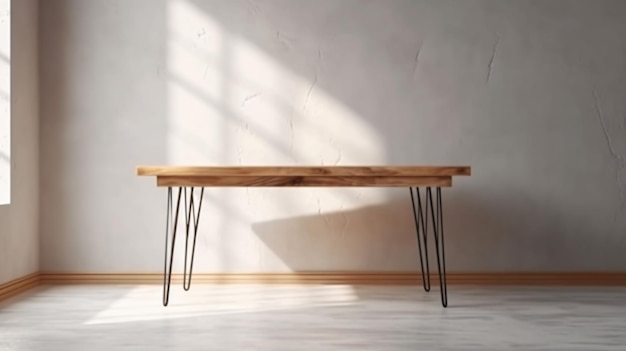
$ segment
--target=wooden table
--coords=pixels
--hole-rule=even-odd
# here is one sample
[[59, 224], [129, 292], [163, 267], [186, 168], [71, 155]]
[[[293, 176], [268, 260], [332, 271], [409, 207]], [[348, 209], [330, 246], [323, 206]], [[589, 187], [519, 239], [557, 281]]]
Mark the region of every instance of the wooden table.
[[[427, 243], [429, 224], [433, 231], [435, 243], [442, 305], [447, 308], [447, 288], [445, 270], [445, 258], [441, 187], [452, 187], [452, 176], [468, 176], [472, 173], [470, 167], [464, 166], [266, 166], [217, 167], [196, 166], [138, 166], [136, 174], [140, 176], [155, 176], [157, 187], [168, 187], [167, 203], [163, 298], [163, 305], [168, 306], [174, 249], [181, 201], [184, 196], [186, 240], [183, 282], [184, 291], [190, 289], [196, 239], [205, 187], [407, 187], [410, 192], [416, 230], [421, 272], [424, 289], [430, 292], [430, 279]], [[174, 211], [172, 188], [179, 188]], [[200, 201], [194, 201], [194, 188], [200, 188]], [[190, 256], [188, 255], [190, 231], [193, 236]], [[425, 187], [425, 197], [423, 202], [420, 187]], [[432, 187], [436, 189], [435, 201], [433, 201]], [[171, 244], [167, 239], [171, 235]]]

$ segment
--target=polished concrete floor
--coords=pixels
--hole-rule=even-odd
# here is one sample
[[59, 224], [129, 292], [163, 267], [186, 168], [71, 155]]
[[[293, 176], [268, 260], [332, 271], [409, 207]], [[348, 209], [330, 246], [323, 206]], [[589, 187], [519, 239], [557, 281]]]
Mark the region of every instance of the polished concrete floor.
[[43, 286], [0, 304], [0, 350], [347, 350], [626, 350], [626, 288], [562, 288], [487, 287], [477, 288], [451, 286], [449, 291], [450, 307], [445, 309], [441, 307], [437, 289], [425, 294], [420, 286], [356, 286], [272, 285], [266, 286], [244, 285], [195, 285], [186, 293], [180, 285], [173, 285], [170, 306], [161, 306], [161, 287], [157, 285], [139, 286]]

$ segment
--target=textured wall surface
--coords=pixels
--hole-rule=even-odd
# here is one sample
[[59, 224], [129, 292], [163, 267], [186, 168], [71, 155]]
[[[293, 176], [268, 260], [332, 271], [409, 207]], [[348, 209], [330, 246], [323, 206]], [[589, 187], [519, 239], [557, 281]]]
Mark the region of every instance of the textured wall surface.
[[38, 179], [39, 173], [38, 84], [37, 49], [38, 5], [36, 0], [11, 1], [11, 123], [11, 163], [12, 167], [11, 180], [11, 204], [0, 206], [0, 284], [13, 280], [38, 271], [39, 267], [39, 206], [39, 188]]
[[[626, 168], [626, 1], [604, 1], [248, 1], [60, 0], [42, 2], [41, 42], [42, 98], [41, 229], [42, 269], [48, 271], [115, 272], [158, 271], [162, 268], [166, 193], [151, 180], [133, 175], [139, 164], [273, 165], [464, 164], [473, 166], [473, 177], [460, 179], [444, 193], [448, 269], [454, 271], [523, 270], [626, 270]], [[206, 192], [195, 269], [206, 272], [268, 272], [298, 270], [414, 270], [419, 268], [408, 192], [404, 189], [211, 189]]]

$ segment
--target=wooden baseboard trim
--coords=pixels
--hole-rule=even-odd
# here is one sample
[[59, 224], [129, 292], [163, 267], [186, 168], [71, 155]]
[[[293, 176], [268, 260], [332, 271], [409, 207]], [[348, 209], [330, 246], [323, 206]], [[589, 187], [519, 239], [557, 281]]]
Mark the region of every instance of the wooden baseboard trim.
[[[320, 284], [324, 285], [333, 284], [356, 285], [419, 285], [423, 282], [420, 273], [398, 272], [307, 272], [305, 273], [231, 273], [217, 274], [195, 273], [193, 277], [193, 284]], [[452, 272], [447, 274], [448, 285], [504, 286], [508, 285], [527, 286], [626, 286], [626, 272], [551, 272], [547, 273], [529, 272], [513, 272], [462, 273]], [[34, 273], [7, 283], [0, 285], [0, 301], [4, 300], [42, 284], [129, 284], [133, 285], [148, 284], [162, 284], [163, 278], [162, 273], [118, 273], [114, 274], [98, 273], [75, 273], [49, 272], [47, 273]], [[182, 284], [182, 274], [172, 274], [172, 284]], [[431, 273], [431, 284], [438, 286], [438, 277], [437, 273]]]
[[[413, 273], [376, 272], [312, 273], [263, 273], [253, 274], [232, 273], [216, 274], [194, 273], [192, 283], [197, 284], [339, 284], [362, 285], [419, 285], [422, 281], [421, 274]], [[564, 285], [601, 286], [626, 286], [626, 272], [617, 272], [613, 273], [599, 272], [513, 273], [489, 273], [447, 273], [447, 280], [449, 285], [521, 285], [544, 286]], [[39, 280], [44, 284], [162, 284], [164, 276], [160, 273], [126, 273], [122, 274], [60, 273], [42, 273]], [[172, 274], [172, 284], [180, 284], [182, 280], [182, 274]], [[432, 273], [430, 278], [433, 285], [438, 285], [438, 273]]]
[[0, 301], [2, 301], [39, 285], [40, 279], [40, 274], [37, 272], [28, 275], [24, 277], [16, 279], [7, 283], [0, 285]]

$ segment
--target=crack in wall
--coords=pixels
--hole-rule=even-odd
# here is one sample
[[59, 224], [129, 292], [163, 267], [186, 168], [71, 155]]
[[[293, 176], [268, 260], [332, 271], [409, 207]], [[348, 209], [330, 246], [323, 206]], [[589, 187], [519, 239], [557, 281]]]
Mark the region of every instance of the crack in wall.
[[[625, 162], [623, 157], [615, 151], [612, 139], [607, 129], [598, 94], [595, 86], [592, 91], [594, 106], [598, 120], [601, 126], [608, 149], [611, 156], [614, 160], [616, 164], [616, 184], [619, 190], [620, 206], [622, 212], [626, 207], [626, 197], [625, 195], [626, 185], [622, 179], [624, 178], [624, 172]], [[617, 220], [618, 213], [614, 219]]]
[[203, 80], [206, 80], [208, 74], [209, 66], [211, 65], [207, 64], [205, 67], [205, 69], [203, 75]]
[[258, 92], [253, 94], [252, 94], [244, 98], [244, 100], [242, 100], [241, 105], [243, 107], [250, 101], [262, 95], [260, 94], [262, 93]]
[[334, 166], [337, 166], [342, 159], [342, 153], [340, 148], [338, 148], [335, 142], [335, 139], [331, 136], [329, 137], [328, 138], [328, 142], [331, 147], [337, 152], [337, 156], [334, 162], [333, 163]]
[[324, 222], [326, 227], [328, 228], [330, 234], [332, 231], [332, 227], [328, 220], [324, 214], [322, 214], [321, 207], [321, 202], [319, 197], [317, 195], [316, 197], [318, 208], [318, 215], [321, 216], [321, 217]]
[[260, 16], [263, 15], [263, 11], [259, 4], [255, 1], [251, 0], [248, 0], [248, 8], [251, 13], [256, 16]]
[[206, 36], [206, 31], [204, 27], [201, 27], [199, 31], [196, 33], [198, 38], [200, 38], [200, 39]]
[[594, 88], [592, 92], [593, 97], [594, 101], [594, 109], [595, 107], [597, 117], [601, 125], [609, 151], [612, 156], [617, 159], [622, 159], [622, 157], [616, 153], [609, 133], [608, 133], [599, 101], [599, 97], [595, 88]]
[[287, 48], [287, 49], [291, 50], [293, 47], [292, 39], [287, 36], [286, 36], [279, 31], [276, 32], [276, 37], [277, 41]]
[[418, 68], [420, 56], [422, 50], [423, 44], [421, 41], [418, 47], [414, 58], [414, 62], [413, 73], [416, 74]]
[[318, 59], [316, 67], [316, 71], [314, 79], [307, 93], [305, 101], [303, 108], [306, 112], [310, 98], [311, 95], [318, 82], [321, 70], [321, 66], [323, 58], [322, 55], [322, 50], [318, 48]]
[[340, 149], [336, 150], [338, 151], [338, 156], [334, 163], [334, 166], [337, 166], [341, 161], [342, 157], [342, 153]]
[[500, 41], [500, 34], [496, 33], [496, 40], [493, 47], [491, 56], [488, 65], [488, 70], [486, 78], [486, 83], [488, 83], [492, 74], [496, 56], [498, 45]]
[[343, 246], [339, 243], [343, 240], [343, 237], [345, 237], [345, 233], [348, 225], [348, 218], [344, 211], [345, 207], [345, 203], [342, 203], [339, 208], [338, 212], [341, 216], [342, 221], [341, 225], [337, 225], [338, 229], [336, 230], [336, 234], [332, 236], [332, 237], [334, 241], [334, 247], [338, 247]]

